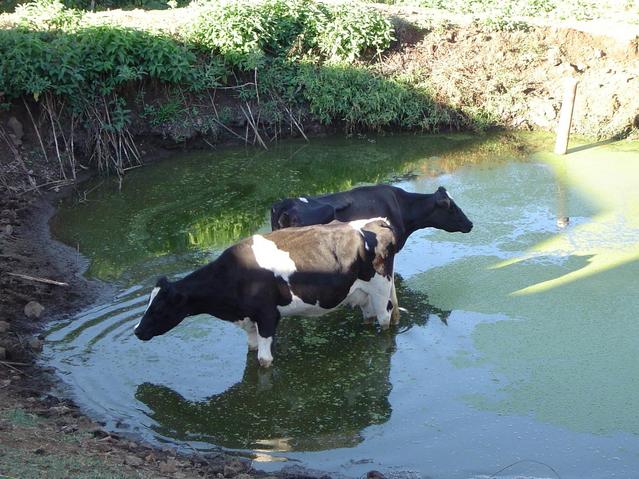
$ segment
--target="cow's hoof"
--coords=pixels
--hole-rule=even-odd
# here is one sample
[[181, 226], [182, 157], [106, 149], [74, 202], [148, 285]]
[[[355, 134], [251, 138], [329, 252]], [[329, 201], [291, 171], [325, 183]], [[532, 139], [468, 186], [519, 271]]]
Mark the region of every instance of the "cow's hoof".
[[265, 368], [269, 368], [272, 366], [273, 360], [274, 359], [259, 358], [258, 360], [260, 364], [260, 366]]

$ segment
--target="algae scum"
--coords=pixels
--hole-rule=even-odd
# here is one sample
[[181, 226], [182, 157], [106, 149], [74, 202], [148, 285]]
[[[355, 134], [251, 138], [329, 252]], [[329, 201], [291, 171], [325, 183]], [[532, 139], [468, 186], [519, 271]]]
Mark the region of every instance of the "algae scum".
[[[498, 476], [556, 477], [551, 467], [563, 478], [633, 476], [639, 468], [639, 337], [637, 279], [639, 275], [639, 148], [628, 143], [576, 148], [563, 158], [541, 152], [549, 150], [548, 138], [521, 135], [480, 138], [457, 135], [315, 140], [283, 143], [267, 152], [243, 149], [189, 155], [130, 172], [120, 190], [108, 179], [77, 202], [64, 203], [52, 226], [55, 234], [91, 259], [90, 275], [121, 284], [118, 296], [53, 326], [47, 337], [47, 362], [56, 367], [76, 401], [111, 429], [136, 433], [152, 441], [208, 450], [217, 446], [247, 452], [271, 470], [293, 463], [355, 478], [372, 468], [401, 477], [463, 478], [490, 475], [513, 463]], [[476, 225], [469, 235], [423, 230], [414, 234], [396, 260], [399, 301], [409, 312], [403, 313], [400, 327], [384, 333], [362, 323], [360, 311], [342, 310], [321, 318], [284, 318], [279, 327], [273, 369], [262, 370], [247, 349], [243, 330], [203, 315], [188, 319], [173, 331], [144, 344], [131, 334], [143, 311], [157, 275], [177, 277], [216, 257], [228, 244], [257, 231], [267, 231], [269, 205], [280, 197], [317, 194], [376, 182], [390, 182], [411, 191], [430, 192], [444, 184]], [[564, 229], [556, 225], [564, 217], [571, 218]]]

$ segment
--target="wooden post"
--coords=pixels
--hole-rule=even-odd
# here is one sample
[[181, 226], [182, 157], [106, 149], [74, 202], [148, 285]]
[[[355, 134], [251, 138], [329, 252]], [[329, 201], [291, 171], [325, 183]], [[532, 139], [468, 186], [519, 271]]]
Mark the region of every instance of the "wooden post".
[[567, 150], [571, 125], [575, 98], [576, 94], [577, 80], [571, 77], [565, 79], [564, 88], [564, 95], [560, 113], [560, 117], [557, 132], [556, 142], [554, 152], [557, 154], [562, 155], [566, 154]]

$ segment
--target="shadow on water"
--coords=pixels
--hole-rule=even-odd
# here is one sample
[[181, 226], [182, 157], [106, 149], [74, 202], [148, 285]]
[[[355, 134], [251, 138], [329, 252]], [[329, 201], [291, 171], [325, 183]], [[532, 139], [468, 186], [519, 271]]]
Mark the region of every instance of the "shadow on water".
[[[399, 302], [409, 311], [403, 313], [400, 327], [381, 332], [370, 325], [363, 324], [360, 311], [344, 309], [321, 318], [286, 318], [281, 321], [276, 338], [274, 367], [268, 370], [260, 368], [254, 352], [248, 352], [242, 380], [221, 393], [196, 401], [190, 401], [165, 385], [146, 382], [137, 386], [135, 398], [149, 408], [149, 416], [155, 421], [154, 432], [179, 440], [200, 441], [237, 449], [261, 449], [275, 451], [312, 451], [354, 446], [363, 440], [360, 432], [368, 426], [386, 423], [392, 412], [388, 397], [391, 390], [390, 375], [391, 358], [396, 348], [396, 336], [409, 328], [435, 320], [446, 322], [450, 312], [430, 306], [426, 295], [406, 288], [399, 276], [397, 282]], [[211, 371], [211, 375], [221, 374], [221, 371]]]

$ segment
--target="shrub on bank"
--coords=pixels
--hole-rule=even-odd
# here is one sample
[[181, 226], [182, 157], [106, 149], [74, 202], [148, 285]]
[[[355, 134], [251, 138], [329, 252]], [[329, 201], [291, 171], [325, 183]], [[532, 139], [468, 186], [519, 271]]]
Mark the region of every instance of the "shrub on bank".
[[205, 4], [197, 20], [186, 36], [194, 45], [212, 50], [222, 55], [233, 65], [246, 69], [258, 67], [268, 57], [286, 57], [292, 59], [310, 58], [316, 61], [351, 62], [367, 53], [379, 54], [390, 46], [393, 36], [393, 26], [380, 12], [359, 4], [326, 4], [301, 0], [267, 0], [258, 3], [240, 0], [229, 2], [212, 1]]

